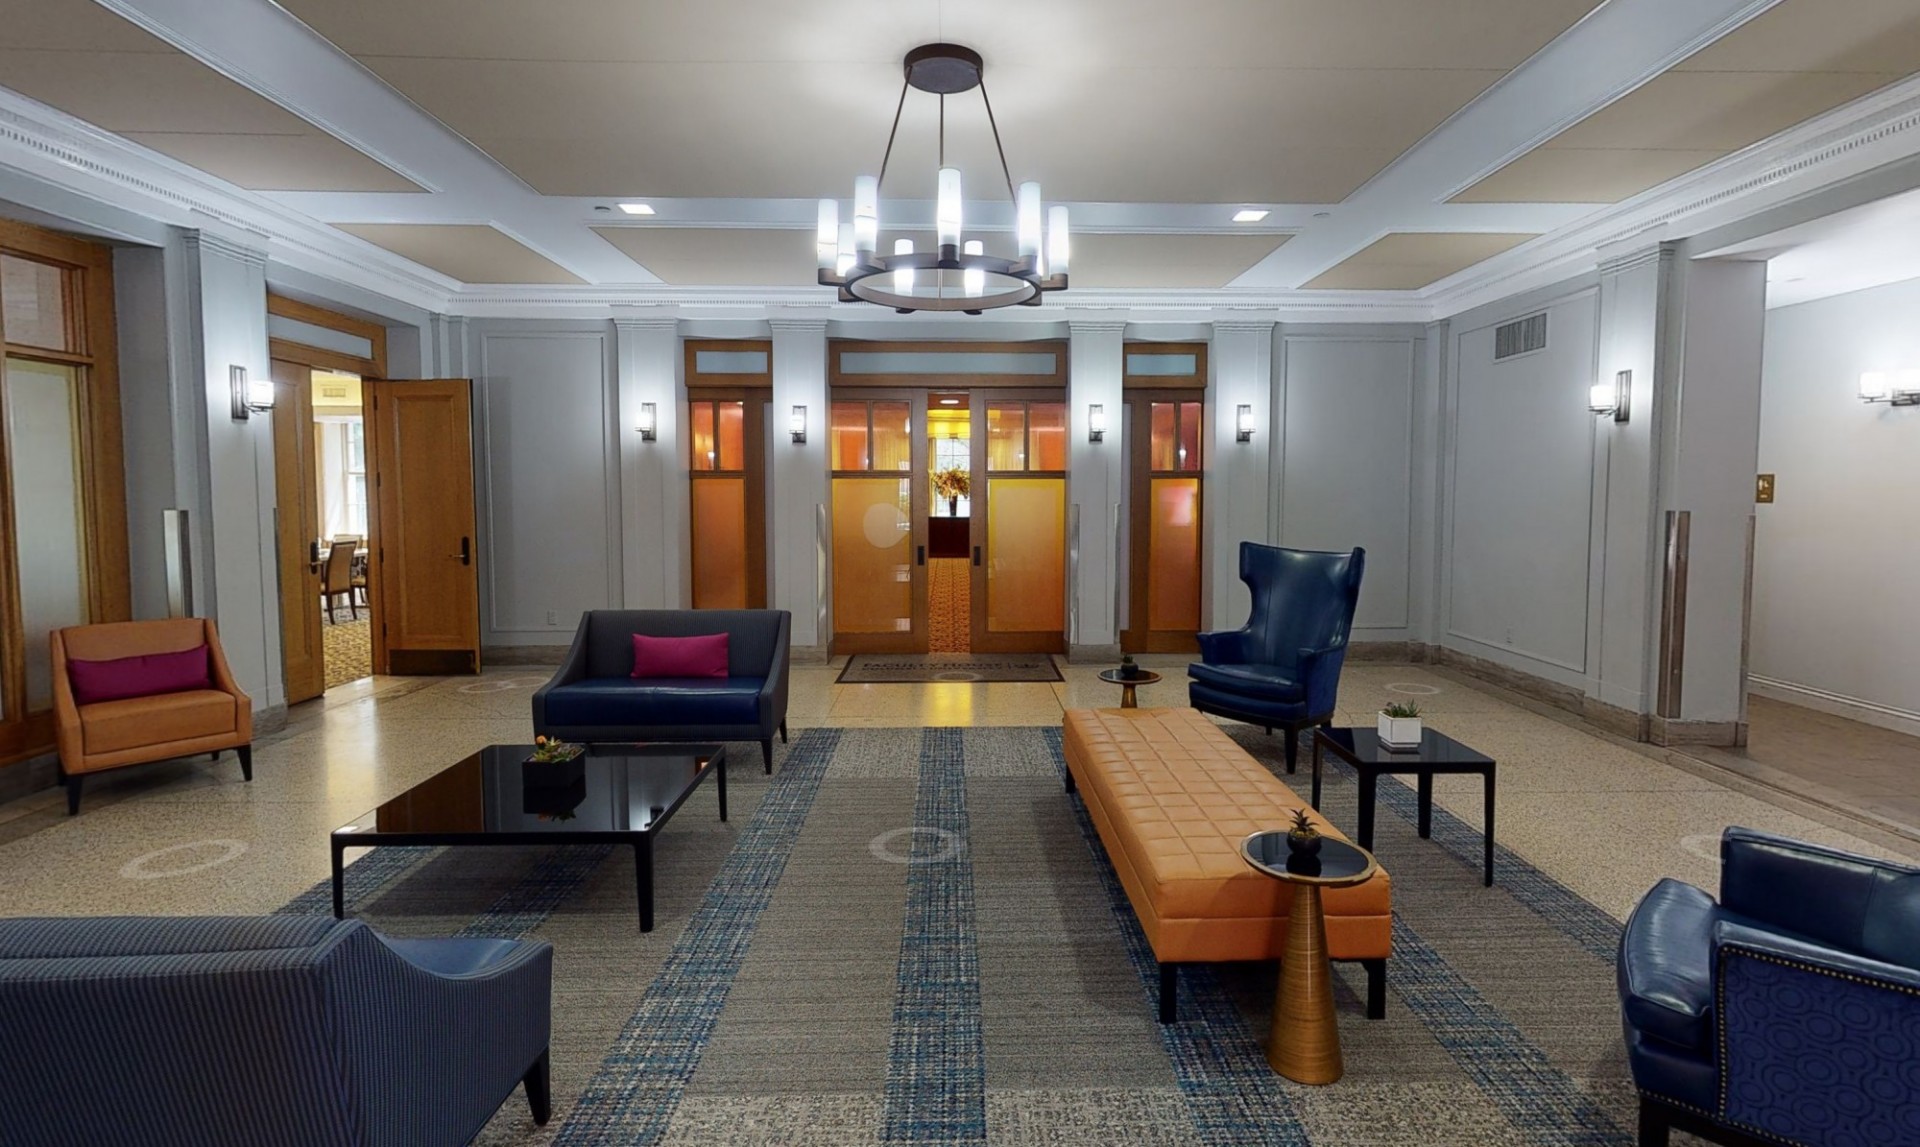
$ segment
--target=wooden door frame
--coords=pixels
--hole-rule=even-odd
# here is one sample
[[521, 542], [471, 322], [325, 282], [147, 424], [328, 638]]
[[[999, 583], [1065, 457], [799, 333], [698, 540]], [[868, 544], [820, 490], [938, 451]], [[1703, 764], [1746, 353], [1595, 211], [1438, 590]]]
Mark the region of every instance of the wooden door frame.
[[[694, 483], [738, 478], [743, 484], [745, 506], [745, 553], [747, 584], [747, 608], [767, 608], [768, 594], [766, 530], [767, 524], [766, 406], [771, 394], [770, 388], [757, 386], [702, 386], [689, 389], [687, 400], [689, 499], [689, 547], [696, 569], [700, 533], [692, 512]], [[691, 405], [702, 402], [741, 402], [743, 409], [743, 467], [739, 470], [699, 470], [691, 467], [693, 443]], [[716, 410], [716, 441], [718, 433]]]
[[[1188, 386], [1154, 388], [1138, 386], [1123, 390], [1123, 421], [1127, 427], [1128, 593], [1127, 623], [1120, 633], [1121, 648], [1127, 653], [1198, 653], [1197, 632], [1150, 629], [1151, 529], [1151, 481], [1156, 477], [1191, 477], [1198, 480], [1196, 506], [1203, 538], [1206, 508], [1207, 414], [1204, 390]], [[1201, 432], [1197, 438], [1201, 459], [1197, 470], [1155, 471], [1151, 469], [1151, 408], [1154, 403], [1201, 404]]]
[[[270, 360], [274, 385], [298, 392], [298, 398], [282, 394], [276, 398], [274, 417], [274, 462], [276, 482], [276, 547], [278, 554], [280, 625], [283, 655], [283, 678], [289, 705], [324, 694], [327, 672], [324, 637], [314, 606], [317, 600], [319, 581], [316, 561], [319, 520], [318, 494], [309, 478], [317, 471], [317, 460], [313, 458], [312, 367], [283, 359]], [[304, 635], [312, 639], [319, 665], [318, 688], [310, 691], [311, 679], [294, 680], [290, 650], [296, 623]], [[288, 515], [289, 497], [281, 480], [291, 476], [299, 490], [297, 515]], [[288, 527], [292, 521], [315, 527], [297, 538]], [[299, 425], [289, 425], [289, 416], [298, 420]]]
[[[904, 638], [893, 634], [842, 634], [836, 626], [830, 644], [831, 653], [927, 653], [930, 641], [928, 610], [928, 573], [925, 556], [927, 539], [926, 517], [930, 508], [930, 483], [926, 462], [926, 407], [928, 387], [863, 387], [848, 390], [830, 386], [824, 421], [827, 435], [832, 433], [832, 406], [836, 401], [866, 403], [868, 411], [868, 457], [871, 462], [873, 438], [872, 404], [878, 402], [906, 402], [914, 429], [909, 435], [910, 454], [909, 471], [909, 568], [911, 572], [910, 609], [912, 628]], [[872, 470], [870, 466], [863, 470], [829, 470], [829, 507], [832, 502], [831, 482], [841, 478], [857, 479], [893, 475], [899, 472]], [[839, 571], [832, 568], [830, 547], [829, 594]], [[831, 443], [829, 439], [828, 463], [831, 468]]]
[[[1025, 429], [1029, 437], [1027, 454], [1031, 456], [1031, 403], [1060, 403], [1068, 414], [1070, 456], [1071, 413], [1066, 392], [1050, 387], [1020, 389], [996, 387], [968, 398], [972, 440], [971, 449], [972, 478], [977, 482], [978, 495], [970, 494], [970, 650], [981, 653], [1066, 653], [1067, 601], [1063, 595], [1059, 632], [1041, 631], [996, 634], [988, 630], [991, 503], [992, 472], [988, 470], [987, 408], [993, 402], [1020, 402], [1030, 405]], [[1069, 470], [1023, 470], [997, 472], [1004, 477], [1059, 479], [1064, 496]], [[1061, 569], [1063, 582], [1067, 571]]]

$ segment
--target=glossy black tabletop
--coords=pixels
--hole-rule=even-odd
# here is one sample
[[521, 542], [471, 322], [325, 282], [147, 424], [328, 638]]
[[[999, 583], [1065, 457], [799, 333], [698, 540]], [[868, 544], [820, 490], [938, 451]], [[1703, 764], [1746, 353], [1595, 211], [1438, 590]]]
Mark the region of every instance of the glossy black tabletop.
[[1391, 749], [1380, 742], [1376, 728], [1339, 727], [1316, 730], [1316, 738], [1348, 761], [1363, 764], [1392, 765], [1418, 764], [1469, 767], [1493, 765], [1492, 758], [1424, 725], [1419, 748]]
[[1293, 882], [1337, 886], [1362, 883], [1373, 874], [1377, 865], [1370, 853], [1351, 844], [1322, 836], [1320, 850], [1311, 860], [1292, 857], [1285, 830], [1252, 833], [1242, 843], [1242, 855], [1251, 866], [1271, 876]]
[[483, 837], [497, 835], [644, 834], [665, 821], [712, 769], [723, 766], [723, 748], [717, 744], [695, 745], [594, 745], [578, 758], [564, 762], [527, 762], [534, 745], [490, 746], [431, 776], [336, 832], [368, 837], [406, 834]]

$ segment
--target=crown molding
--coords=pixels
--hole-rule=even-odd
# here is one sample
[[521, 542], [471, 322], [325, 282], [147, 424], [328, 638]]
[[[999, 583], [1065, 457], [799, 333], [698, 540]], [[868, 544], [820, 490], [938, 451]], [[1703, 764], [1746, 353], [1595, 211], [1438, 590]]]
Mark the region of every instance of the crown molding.
[[1661, 242], [1616, 256], [1600, 258], [1598, 269], [1603, 276], [1619, 275], [1649, 265], [1672, 262], [1675, 256], [1672, 244]]
[[203, 230], [187, 231], [182, 240], [189, 251], [200, 251], [218, 255], [250, 266], [264, 269], [268, 260], [264, 250], [225, 237], [217, 233]]

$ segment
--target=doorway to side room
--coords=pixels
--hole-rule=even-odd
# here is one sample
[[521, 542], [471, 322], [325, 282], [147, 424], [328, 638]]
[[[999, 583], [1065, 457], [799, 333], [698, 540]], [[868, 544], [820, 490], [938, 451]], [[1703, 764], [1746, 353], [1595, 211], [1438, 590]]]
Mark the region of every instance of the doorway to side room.
[[1125, 454], [1127, 479], [1124, 530], [1128, 589], [1120, 645], [1126, 653], [1197, 653], [1201, 613], [1201, 562], [1204, 512], [1207, 345], [1203, 343], [1136, 343], [1126, 345], [1123, 377]]

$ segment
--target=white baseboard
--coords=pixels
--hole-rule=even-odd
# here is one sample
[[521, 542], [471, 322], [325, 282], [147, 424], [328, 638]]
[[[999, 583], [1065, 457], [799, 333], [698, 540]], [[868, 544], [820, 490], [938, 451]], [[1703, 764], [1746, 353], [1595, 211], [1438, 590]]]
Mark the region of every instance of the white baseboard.
[[1793, 704], [1913, 736], [1920, 736], [1920, 714], [1803, 685], [1757, 676], [1749, 676], [1749, 691], [1755, 695]]

